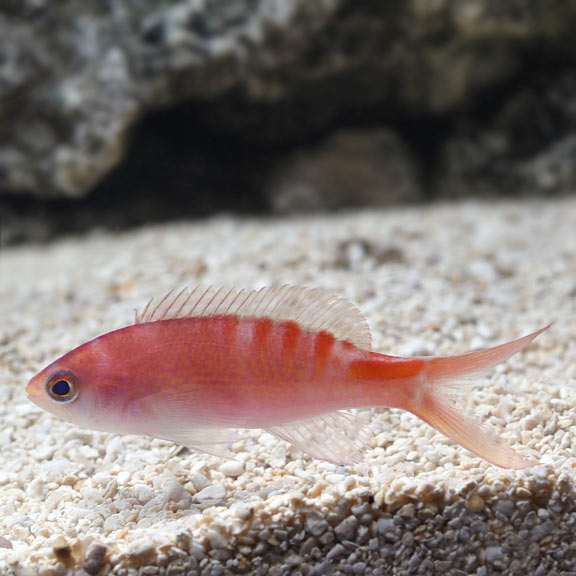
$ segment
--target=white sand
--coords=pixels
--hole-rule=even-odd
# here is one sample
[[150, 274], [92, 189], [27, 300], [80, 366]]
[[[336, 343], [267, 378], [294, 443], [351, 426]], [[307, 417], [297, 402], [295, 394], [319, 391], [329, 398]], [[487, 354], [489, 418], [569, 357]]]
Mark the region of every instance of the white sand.
[[[64, 574], [67, 566], [82, 575], [82, 567], [105, 574], [410, 574], [555, 574], [576, 569], [574, 470], [576, 463], [572, 448], [576, 431], [576, 199], [521, 203], [463, 204], [286, 220], [237, 220], [230, 218], [153, 227], [123, 234], [96, 233], [43, 246], [4, 249], [0, 256], [0, 569], [1, 575]], [[532, 346], [478, 382], [473, 397], [478, 409], [517, 450], [538, 457], [543, 465], [520, 472], [504, 471], [485, 463], [409, 414], [390, 410], [373, 412], [374, 447], [360, 466], [340, 467], [303, 457], [290, 446], [256, 430], [235, 446], [237, 461], [224, 461], [157, 440], [99, 434], [61, 422], [29, 403], [23, 391], [28, 379], [54, 358], [98, 334], [132, 322], [134, 308], [178, 285], [216, 285], [258, 287], [272, 283], [289, 283], [327, 288], [354, 300], [369, 318], [376, 350], [400, 355], [451, 354], [500, 343], [556, 321]]]

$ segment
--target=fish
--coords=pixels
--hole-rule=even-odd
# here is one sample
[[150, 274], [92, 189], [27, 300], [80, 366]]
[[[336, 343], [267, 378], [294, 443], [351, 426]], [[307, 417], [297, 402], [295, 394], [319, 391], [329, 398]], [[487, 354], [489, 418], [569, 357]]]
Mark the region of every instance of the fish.
[[172, 291], [157, 302], [151, 299], [132, 324], [100, 336], [68, 352], [33, 377], [25, 388], [29, 399], [39, 407], [75, 425], [109, 433], [141, 435], [172, 441], [196, 450], [231, 457], [229, 446], [237, 429], [263, 429], [317, 459], [344, 465], [360, 463], [371, 446], [372, 436], [363, 408], [398, 408], [412, 413], [446, 436], [495, 466], [521, 470], [537, 462], [513, 450], [470, 406], [474, 379], [530, 344], [549, 326], [507, 343], [487, 349], [452, 356], [404, 358], [372, 351], [370, 328], [359, 308], [344, 298], [316, 288], [278, 285], [255, 290], [235, 289], [201, 289]]

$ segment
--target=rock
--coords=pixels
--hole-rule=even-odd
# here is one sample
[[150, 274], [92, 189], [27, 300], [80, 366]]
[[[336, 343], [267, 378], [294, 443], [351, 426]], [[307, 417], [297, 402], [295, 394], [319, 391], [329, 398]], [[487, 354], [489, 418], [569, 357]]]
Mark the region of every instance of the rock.
[[576, 113], [572, 104], [576, 95], [576, 72], [560, 70], [554, 71], [536, 72], [514, 92], [498, 102], [490, 112], [488, 121], [480, 116], [464, 115], [457, 120], [455, 127], [439, 148], [438, 188], [445, 194], [452, 197], [473, 194], [481, 195], [506, 193], [528, 195], [571, 192], [576, 185]]
[[[443, 174], [450, 189], [460, 190], [459, 181], [472, 185], [474, 177], [490, 169], [479, 185], [506, 174], [506, 160], [520, 150], [531, 156], [570, 130], [572, 85], [549, 71], [540, 84], [503, 97], [511, 101], [487, 127], [482, 116], [470, 130], [465, 111], [484, 96], [527, 75], [526, 62], [535, 53], [543, 69], [560, 69], [574, 55], [573, 33], [576, 16], [569, 3], [519, 1], [511, 8], [484, 0], [475, 3], [429, 2], [358, 3], [347, 0], [294, 0], [287, 2], [244, 0], [229, 2], [175, 0], [170, 3], [86, 0], [81, 6], [68, 1], [56, 4], [28, 1], [0, 4], [0, 123], [0, 186], [7, 190], [32, 192], [39, 196], [84, 196], [126, 157], [128, 142], [137, 121], [153, 111], [172, 108], [177, 116], [171, 128], [163, 120], [147, 146], [133, 144], [139, 156], [132, 166], [133, 174], [167, 159], [159, 134], [168, 129], [170, 164], [156, 181], [164, 192], [167, 177], [180, 179], [180, 190], [202, 190], [198, 174], [209, 165], [214, 175], [211, 184], [247, 190], [261, 174], [262, 154], [248, 168], [243, 156], [249, 147], [283, 148], [316, 137], [342, 123], [403, 122], [415, 148], [427, 151], [439, 149], [445, 119], [456, 113], [464, 120], [442, 148]], [[347, 163], [363, 184], [356, 187], [357, 198], [395, 199], [419, 193], [411, 161], [399, 137], [387, 135], [383, 146], [396, 158], [379, 162], [379, 138], [346, 143], [351, 156]], [[315, 202], [327, 199], [333, 206], [354, 184], [321, 176], [301, 155], [276, 173], [273, 201], [289, 210], [303, 201], [294, 176], [305, 176], [317, 189]], [[325, 165], [337, 167], [338, 147], [329, 139], [330, 144], [310, 153]], [[529, 163], [520, 162], [512, 178], [529, 178]], [[155, 161], [142, 161], [150, 150], [161, 150]], [[115, 182], [116, 190], [126, 189], [125, 177]], [[359, 157], [367, 150], [368, 164], [362, 168]], [[176, 138], [171, 129], [184, 123]], [[146, 173], [139, 184], [146, 185], [151, 174]], [[207, 164], [200, 159], [206, 154], [213, 159]], [[340, 186], [330, 191], [331, 180]], [[561, 163], [570, 172], [571, 162]]]
[[573, 130], [570, 135], [560, 139], [549, 146], [523, 162], [518, 163], [517, 170], [519, 179], [523, 181], [532, 193], [547, 193], [572, 192], [576, 184], [576, 146], [576, 134]]
[[273, 209], [279, 212], [291, 212], [341, 208], [345, 206], [384, 205], [421, 199], [422, 195], [417, 178], [417, 164], [400, 137], [390, 130], [378, 129], [374, 130], [340, 131], [313, 148], [302, 148], [288, 158], [283, 159], [277, 168], [272, 171], [266, 187]]

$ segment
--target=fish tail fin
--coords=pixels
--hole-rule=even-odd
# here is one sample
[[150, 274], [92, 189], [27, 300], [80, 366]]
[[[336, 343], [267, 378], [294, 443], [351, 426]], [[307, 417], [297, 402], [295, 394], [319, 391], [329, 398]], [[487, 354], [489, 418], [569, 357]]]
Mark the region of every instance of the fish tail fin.
[[410, 411], [459, 444], [495, 465], [504, 468], [522, 469], [538, 463], [520, 455], [506, 444], [498, 434], [486, 423], [482, 423], [473, 409], [466, 409], [470, 396], [470, 385], [472, 379], [505, 360], [531, 343], [536, 337], [549, 328], [550, 325], [533, 333], [513, 341], [488, 349], [450, 357], [442, 357], [426, 359], [424, 378], [415, 396], [415, 406], [410, 407]]

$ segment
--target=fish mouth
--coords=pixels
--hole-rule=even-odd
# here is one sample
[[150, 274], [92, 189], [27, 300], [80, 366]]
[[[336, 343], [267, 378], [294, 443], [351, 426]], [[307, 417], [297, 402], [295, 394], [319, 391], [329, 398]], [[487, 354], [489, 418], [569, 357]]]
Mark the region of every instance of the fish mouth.
[[25, 391], [29, 398], [34, 398], [39, 396], [40, 395], [40, 391], [38, 387], [34, 385], [33, 381], [30, 381], [26, 387]]

